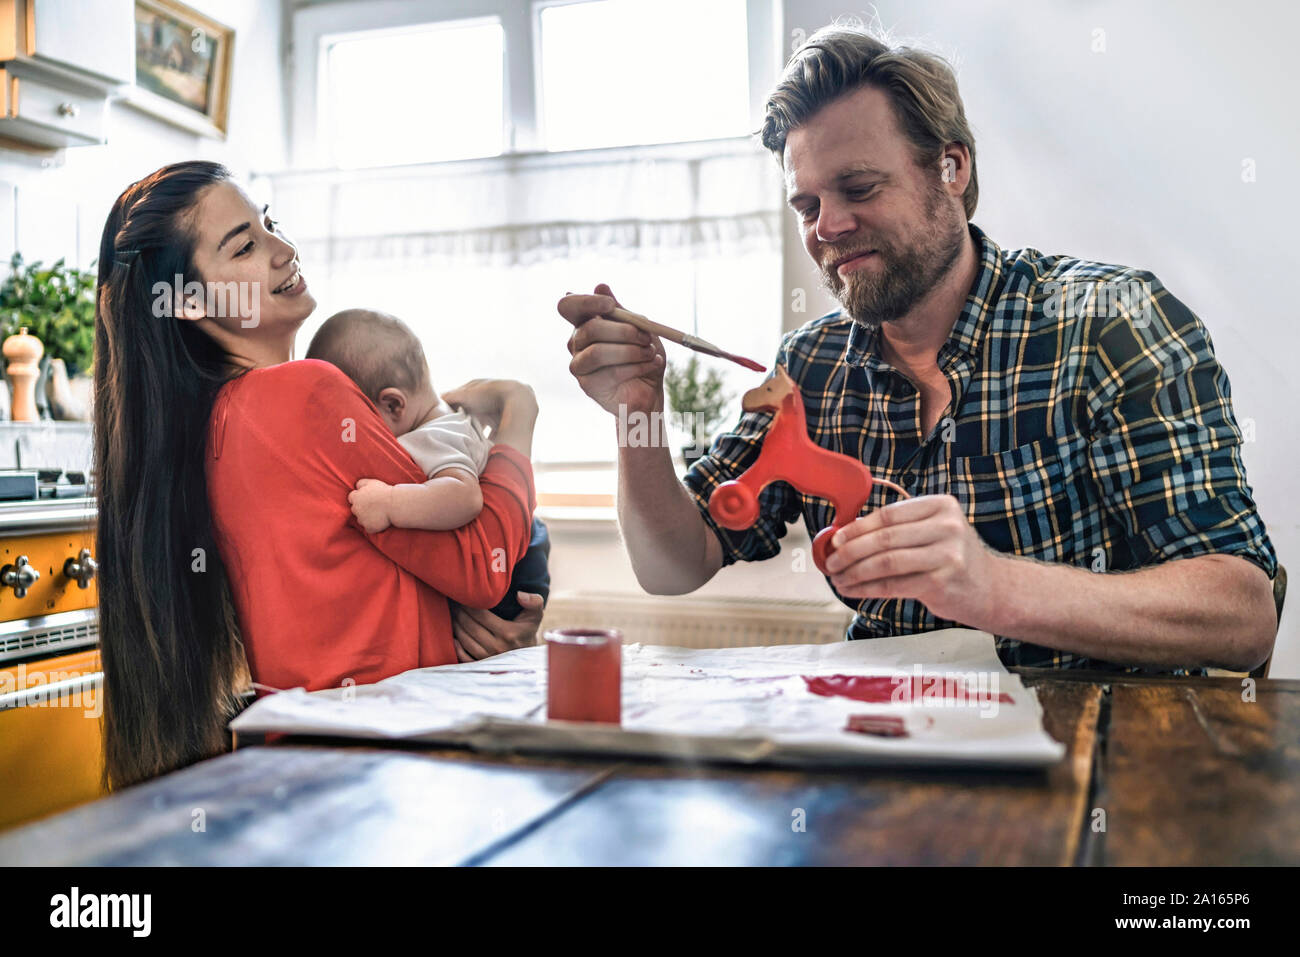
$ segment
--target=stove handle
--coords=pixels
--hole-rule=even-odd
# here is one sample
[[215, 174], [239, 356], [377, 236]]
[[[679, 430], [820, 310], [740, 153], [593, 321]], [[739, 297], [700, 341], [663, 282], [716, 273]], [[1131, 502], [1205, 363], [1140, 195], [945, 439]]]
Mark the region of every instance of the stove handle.
[[87, 589], [90, 581], [95, 577], [98, 569], [98, 564], [91, 556], [89, 548], [82, 548], [76, 558], [68, 558], [63, 567], [63, 574], [68, 578], [76, 581], [80, 589]]
[[40, 578], [40, 573], [35, 567], [31, 566], [26, 555], [20, 555], [13, 564], [7, 564], [0, 568], [0, 586], [13, 588], [15, 596], [20, 599], [25, 597], [29, 588]]

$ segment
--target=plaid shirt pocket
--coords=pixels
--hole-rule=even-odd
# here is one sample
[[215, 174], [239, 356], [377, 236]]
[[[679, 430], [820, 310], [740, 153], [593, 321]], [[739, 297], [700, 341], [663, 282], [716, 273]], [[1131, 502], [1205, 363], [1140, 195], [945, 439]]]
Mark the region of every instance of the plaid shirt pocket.
[[1069, 536], [1072, 524], [1068, 509], [1063, 502], [1065, 468], [1055, 439], [1045, 438], [1005, 451], [992, 454], [952, 458], [949, 463], [949, 490], [961, 503], [970, 522], [988, 545], [998, 551], [1028, 556], [1047, 561], [1063, 561], [1063, 544]]

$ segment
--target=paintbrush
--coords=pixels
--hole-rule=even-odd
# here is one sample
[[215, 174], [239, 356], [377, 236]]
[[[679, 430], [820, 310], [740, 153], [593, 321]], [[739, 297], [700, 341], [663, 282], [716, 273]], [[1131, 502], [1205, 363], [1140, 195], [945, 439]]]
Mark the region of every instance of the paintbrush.
[[729, 360], [753, 371], [766, 372], [765, 366], [753, 360], [730, 353], [699, 337], [677, 330], [654, 321], [644, 316], [617, 306], [604, 315], [610, 318], [627, 323], [648, 333], [659, 336], [697, 352]]

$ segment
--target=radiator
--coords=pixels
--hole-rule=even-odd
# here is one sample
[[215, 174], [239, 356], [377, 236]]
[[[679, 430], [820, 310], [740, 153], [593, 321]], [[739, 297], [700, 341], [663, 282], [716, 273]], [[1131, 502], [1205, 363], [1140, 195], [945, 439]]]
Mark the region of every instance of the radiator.
[[851, 610], [837, 602], [759, 598], [711, 598], [669, 597], [583, 591], [570, 593], [558, 592], [551, 594], [543, 620], [543, 629], [569, 627], [619, 629], [627, 642], [704, 648], [823, 643], [844, 640], [846, 629], [853, 616]]

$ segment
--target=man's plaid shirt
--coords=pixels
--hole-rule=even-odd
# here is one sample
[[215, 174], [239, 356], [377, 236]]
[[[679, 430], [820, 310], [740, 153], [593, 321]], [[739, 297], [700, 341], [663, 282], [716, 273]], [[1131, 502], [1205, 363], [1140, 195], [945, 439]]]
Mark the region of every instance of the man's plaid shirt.
[[[982, 260], [969, 296], [937, 361], [950, 383], [954, 401], [930, 435], [922, 436], [919, 396], [912, 384], [881, 358], [877, 333], [837, 312], [808, 323], [784, 338], [777, 358], [802, 389], [810, 436], [822, 447], [853, 456], [915, 494], [952, 494], [984, 541], [998, 551], [1101, 571], [1119, 571], [1206, 553], [1239, 554], [1275, 577], [1276, 557], [1255, 506], [1241, 459], [1242, 435], [1232, 413], [1228, 376], [1215, 358], [1208, 332], [1198, 318], [1146, 271], [1042, 254], [1034, 249], [1003, 251], [974, 225], [970, 227]], [[743, 533], [720, 529], [706, 513], [711, 490], [747, 469], [759, 452], [771, 414], [745, 414], [688, 473], [684, 482], [723, 545], [724, 563], [776, 556], [786, 525], [801, 515], [811, 535], [832, 522], [831, 504], [775, 482], [760, 497], [760, 520]], [[866, 638], [928, 631], [957, 624], [937, 618], [915, 599], [841, 599], [857, 612], [848, 637]], [[1111, 669], [1116, 665], [998, 636], [998, 651], [1005, 664]], [[866, 510], [884, 506], [898, 497], [876, 485]]]

